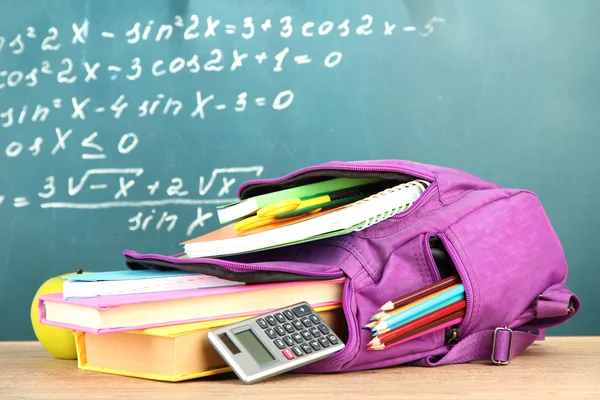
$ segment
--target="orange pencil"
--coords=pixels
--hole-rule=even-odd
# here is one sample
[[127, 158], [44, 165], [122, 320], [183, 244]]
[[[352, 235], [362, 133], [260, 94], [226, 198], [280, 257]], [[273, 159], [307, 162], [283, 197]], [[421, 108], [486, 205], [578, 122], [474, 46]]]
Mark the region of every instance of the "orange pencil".
[[459, 311], [466, 309], [466, 300], [463, 299], [412, 321], [379, 335], [369, 342], [369, 346], [376, 346], [403, 335], [408, 332], [409, 332]]
[[367, 348], [368, 351], [377, 350], [384, 350], [384, 349], [413, 339], [426, 334], [461, 322], [465, 314], [465, 310], [461, 310], [430, 323], [392, 339], [387, 342], [378, 345], [374, 345]]

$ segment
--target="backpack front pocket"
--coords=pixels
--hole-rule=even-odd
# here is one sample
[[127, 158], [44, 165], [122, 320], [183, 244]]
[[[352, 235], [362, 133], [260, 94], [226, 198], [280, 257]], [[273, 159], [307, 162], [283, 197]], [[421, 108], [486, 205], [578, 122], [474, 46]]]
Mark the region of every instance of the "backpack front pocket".
[[522, 317], [532, 306], [539, 295], [548, 287], [564, 281], [568, 269], [562, 248], [536, 196], [526, 191], [510, 191], [507, 196], [481, 207], [458, 221], [439, 235], [451, 255], [459, 263], [458, 268], [465, 285], [468, 307], [465, 319], [458, 329], [461, 337], [477, 331], [488, 330], [503, 326], [514, 327], [524, 323]]
[[457, 275], [459, 283], [463, 285], [464, 291], [465, 304], [464, 315], [461, 322], [445, 329], [445, 344], [450, 346], [460, 339], [462, 331], [467, 324], [471, 314], [472, 306], [472, 291], [470, 282], [462, 261], [444, 233], [439, 232], [434, 234], [432, 233], [426, 235], [423, 246], [426, 258], [431, 271], [437, 281], [450, 278]]
[[[425, 244], [428, 235], [422, 234], [395, 250], [382, 270], [380, 279], [373, 281], [366, 267], [359, 272], [352, 275], [345, 285], [343, 303], [349, 333], [346, 348], [333, 356], [305, 368], [302, 372], [330, 372], [360, 370], [403, 364], [426, 356], [442, 354], [448, 328], [413, 337], [402, 343], [381, 349], [368, 345], [379, 335], [366, 325], [374, 323], [371, 318], [381, 312], [380, 307], [390, 300], [418, 290], [440, 280], [441, 274], [446, 274], [446, 269], [431, 265], [427, 260]], [[355, 259], [360, 262], [360, 256]], [[345, 264], [340, 267], [345, 270]]]

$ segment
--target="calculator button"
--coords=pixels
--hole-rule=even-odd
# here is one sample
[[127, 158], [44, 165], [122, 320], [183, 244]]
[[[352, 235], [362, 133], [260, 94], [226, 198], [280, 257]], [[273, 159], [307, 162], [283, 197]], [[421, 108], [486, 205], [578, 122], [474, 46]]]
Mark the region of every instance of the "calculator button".
[[312, 350], [311, 346], [307, 343], [303, 343], [299, 345], [301, 346], [300, 347], [304, 352], [304, 353], [308, 354], [312, 352]]
[[276, 339], [275, 341], [274, 339], [274, 344], [280, 349], [284, 349], [286, 346], [286, 344], [280, 339]]
[[304, 329], [304, 325], [302, 324], [300, 320], [294, 320], [293, 322], [292, 320], [292, 324], [297, 330], [301, 330]]
[[317, 341], [318, 340], [311, 340], [309, 343], [312, 348], [316, 351], [320, 350], [321, 348], [321, 347]]
[[315, 314], [311, 314], [309, 317], [312, 322], [316, 325], [317, 325], [322, 322], [320, 320]]
[[300, 348], [296, 346], [295, 346], [291, 348], [295, 355], [298, 357], [302, 356], [304, 354]]
[[276, 326], [273, 328], [279, 336], [285, 336], [286, 334], [285, 330], [280, 326]]
[[323, 324], [319, 324], [321, 325], [318, 325], [319, 330], [325, 335], [329, 333], [329, 330], [327, 326]]
[[312, 325], [312, 324], [309, 319], [310, 318], [305, 317], [303, 318], [301, 318], [302, 323], [307, 327], [313, 326]]
[[266, 322], [263, 318], [259, 318], [258, 320], [257, 318], [257, 323], [261, 328], [266, 329], [268, 326]]
[[289, 349], [284, 349], [282, 352], [285, 357], [289, 360], [294, 359], [294, 353]]
[[298, 343], [301, 343], [303, 341], [302, 337], [303, 336], [298, 333], [295, 333], [291, 335], [294, 340]]
[[302, 306], [299, 306], [292, 308], [293, 313], [298, 317], [304, 316], [311, 313], [311, 311], [312, 311], [310, 307], [304, 305], [300, 305]]
[[335, 336], [331, 334], [327, 336], [328, 340], [333, 344], [334, 344], [334, 345], [338, 343], [338, 341], [336, 337], [337, 336]]
[[274, 339], [278, 336], [272, 328], [269, 328], [265, 330], [265, 332], [269, 338]]
[[296, 318], [295, 317], [291, 310], [285, 310], [283, 313], [288, 320], [292, 320]]
[[322, 347], [326, 348], [330, 346], [330, 344], [327, 338], [323, 336], [319, 338], [318, 339], [318, 340]]
[[269, 315], [270, 316], [265, 317], [266, 321], [272, 326], [278, 325], [276, 320], [273, 316]]
[[283, 324], [283, 328], [289, 333], [291, 333], [295, 332], [293, 325], [288, 322], [288, 323]]
[[286, 322], [286, 320], [282, 313], [276, 313], [274, 316], [280, 324], [281, 322], [282, 324]]
[[293, 346], [295, 343], [293, 339], [289, 336], [286, 336], [281, 339], [289, 346]]
[[311, 340], [313, 338], [309, 331], [305, 330], [301, 332], [300, 332], [303, 338], [308, 341], [309, 340]]
[[309, 327], [309, 332], [316, 338], [320, 337], [321, 336], [321, 332], [315, 327], [311, 327], [310, 329]]

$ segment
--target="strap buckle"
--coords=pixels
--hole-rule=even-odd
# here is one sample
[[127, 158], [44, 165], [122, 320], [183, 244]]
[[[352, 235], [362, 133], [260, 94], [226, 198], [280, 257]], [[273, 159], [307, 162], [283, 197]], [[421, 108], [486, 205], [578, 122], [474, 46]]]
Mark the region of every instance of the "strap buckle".
[[[501, 365], [507, 365], [510, 361], [512, 351], [513, 339], [514, 334], [512, 329], [511, 329], [506, 326], [502, 327], [494, 328], [493, 339], [492, 350], [491, 355], [491, 359], [494, 364]], [[499, 331], [505, 331], [510, 333], [509, 339], [507, 359], [505, 361], [495, 358], [496, 345], [497, 335]]]

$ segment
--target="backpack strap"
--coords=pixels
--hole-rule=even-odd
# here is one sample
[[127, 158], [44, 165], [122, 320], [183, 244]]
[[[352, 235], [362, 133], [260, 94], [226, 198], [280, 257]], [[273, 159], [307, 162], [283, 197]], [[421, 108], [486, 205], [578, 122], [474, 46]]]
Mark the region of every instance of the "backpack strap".
[[537, 297], [534, 307], [535, 317], [525, 324], [512, 329], [506, 326], [494, 329], [475, 332], [457, 342], [443, 357], [429, 357], [416, 361], [416, 365], [429, 366], [462, 363], [477, 360], [490, 360], [496, 364], [508, 364], [512, 358], [521, 353], [537, 340], [545, 340], [545, 328], [561, 324], [575, 315], [580, 308], [580, 300], [562, 282], [550, 287]]
[[543, 334], [538, 334], [517, 330], [513, 330], [507, 327], [501, 327], [494, 329], [475, 332], [461, 340], [448, 351], [442, 358], [438, 359], [432, 357], [421, 359], [417, 363], [423, 366], [435, 366], [449, 364], [463, 363], [475, 360], [490, 360], [496, 364], [508, 364], [513, 357], [521, 353], [535, 341], [543, 338]]

